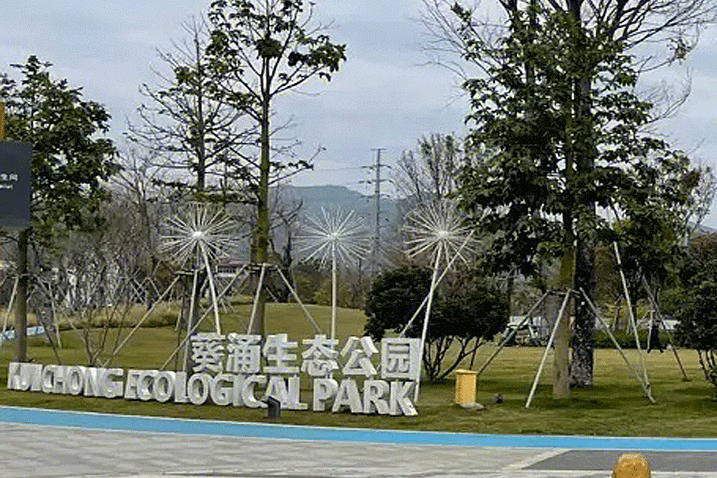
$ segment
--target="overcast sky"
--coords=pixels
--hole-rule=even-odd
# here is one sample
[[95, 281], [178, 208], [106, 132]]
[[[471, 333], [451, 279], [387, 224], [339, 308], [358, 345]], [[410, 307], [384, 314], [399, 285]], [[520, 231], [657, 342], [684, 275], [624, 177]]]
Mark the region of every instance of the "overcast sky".
[[[383, 148], [382, 161], [392, 165], [404, 150], [414, 147], [418, 138], [432, 132], [464, 134], [463, 118], [467, 111], [466, 100], [460, 96], [456, 78], [448, 70], [427, 65], [423, 47], [426, 41], [425, 31], [419, 22], [422, 0], [325, 0], [317, 3], [319, 18], [333, 23], [330, 33], [333, 41], [347, 44], [348, 60], [330, 83], [314, 82], [303, 90], [312, 95], [291, 95], [281, 99], [277, 109], [282, 118], [292, 118], [295, 125], [290, 134], [302, 140], [307, 155], [321, 145], [327, 149], [315, 162], [315, 171], [298, 174], [293, 183], [299, 185], [341, 184], [369, 194], [373, 187], [364, 183], [372, 173], [365, 168], [375, 159], [374, 148]], [[209, 2], [201, 0], [16, 0], [5, 2], [0, 17], [0, 68], [6, 69], [10, 63], [22, 63], [31, 54], [53, 63], [55, 76], [67, 78], [72, 85], [84, 87], [85, 97], [106, 104], [113, 117], [112, 135], [119, 138], [142, 99], [137, 90], [141, 83], [156, 83], [150, 66], [159, 64], [155, 50], [171, 50], [171, 41], [185, 38], [181, 23], [204, 12]], [[677, 116], [658, 126], [676, 146], [691, 151], [695, 160], [717, 167], [717, 113], [715, 96], [717, 91], [717, 28], [703, 33], [698, 47], [679, 71], [691, 71], [692, 94]], [[717, 227], [717, 206], [705, 224]]]

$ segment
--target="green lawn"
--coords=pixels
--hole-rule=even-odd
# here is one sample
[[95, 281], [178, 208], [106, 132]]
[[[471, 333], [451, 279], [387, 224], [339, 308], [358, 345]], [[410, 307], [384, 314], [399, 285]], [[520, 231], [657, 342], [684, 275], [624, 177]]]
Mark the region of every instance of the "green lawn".
[[[478, 381], [477, 401], [488, 406], [484, 411], [467, 411], [453, 405], [454, 384], [452, 380], [437, 384], [423, 384], [417, 417], [362, 416], [346, 413], [282, 411], [281, 422], [310, 425], [455, 431], [485, 433], [505, 433], [696, 437], [701, 436], [717, 436], [717, 402], [712, 401], [713, 387], [704, 380], [694, 351], [679, 351], [691, 381], [685, 382], [671, 352], [649, 354], [647, 358], [653, 394], [658, 403], [651, 405], [615, 350], [598, 350], [596, 354], [595, 387], [573, 391], [572, 400], [557, 402], [551, 398], [551, 370], [547, 367], [530, 410], [523, 408], [542, 353], [543, 348], [513, 347], [504, 350]], [[243, 421], [265, 421], [266, 411], [209, 405], [162, 404], [154, 402], [81, 398], [28, 392], [11, 392], [2, 387], [0, 391], [0, 404], [20, 406], [85, 410], [103, 412]], [[115, 365], [125, 368], [157, 369], [176, 346], [177, 336], [173, 326], [141, 329], [120, 354]], [[286, 332], [294, 341], [313, 335], [313, 329], [296, 305], [272, 304], [268, 307], [266, 328], [269, 333]], [[341, 309], [338, 316], [338, 329], [341, 340], [350, 335], [361, 335], [365, 318], [360, 311]], [[63, 349], [61, 355], [64, 364], [85, 364], [86, 360], [81, 343], [73, 331], [62, 333]], [[243, 331], [249, 312], [249, 304], [239, 304], [223, 317], [224, 332]], [[32, 338], [29, 342], [28, 354], [36, 363], [57, 363], [54, 355], [42, 338]], [[8, 363], [13, 355], [13, 343], [5, 343], [0, 358], [0, 381], [6, 384]], [[324, 330], [328, 329], [330, 308], [318, 306], [308, 306], [310, 312]], [[479, 351], [475, 369], [493, 349], [488, 345]], [[504, 404], [492, 404], [491, 398], [498, 393], [504, 396]], [[308, 381], [304, 380], [305, 393], [304, 402], [309, 398]], [[628, 351], [633, 363], [637, 363], [635, 351]], [[169, 314], [168, 309], [157, 314]]]

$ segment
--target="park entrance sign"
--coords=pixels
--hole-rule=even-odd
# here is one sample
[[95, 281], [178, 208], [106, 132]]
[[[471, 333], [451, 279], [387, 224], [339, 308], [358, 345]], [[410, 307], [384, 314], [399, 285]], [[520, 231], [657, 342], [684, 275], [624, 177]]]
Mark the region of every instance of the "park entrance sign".
[[24, 229], [30, 226], [31, 171], [32, 145], [28, 143], [14, 142], [0, 142], [0, 229]]
[[[9, 364], [7, 389], [106, 398], [122, 398], [133, 400], [235, 406], [253, 408], [266, 408], [269, 397], [279, 402], [284, 409], [340, 412], [345, 409], [353, 413], [410, 416], [418, 414], [411, 400], [421, 364], [419, 338], [384, 338], [378, 350], [370, 337], [350, 337], [342, 348], [337, 348], [337, 340], [320, 335], [302, 341], [304, 350], [298, 354], [298, 343], [289, 341], [287, 334], [267, 335], [263, 343], [259, 335], [201, 333], [192, 336], [191, 351], [193, 366], [192, 373], [154, 370], [125, 370], [118, 368], [98, 368], [13, 362]], [[310, 383], [311, 397], [305, 404], [301, 399], [302, 379]], [[380, 355], [380, 361], [372, 360], [374, 355]]]

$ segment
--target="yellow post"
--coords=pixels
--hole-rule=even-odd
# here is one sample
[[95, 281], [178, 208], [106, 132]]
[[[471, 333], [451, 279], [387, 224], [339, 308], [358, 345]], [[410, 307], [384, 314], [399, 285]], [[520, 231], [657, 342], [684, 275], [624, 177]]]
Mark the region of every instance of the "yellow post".
[[651, 478], [651, 472], [649, 463], [646, 457], [642, 454], [624, 454], [620, 456], [613, 470], [612, 478]]
[[455, 400], [456, 404], [470, 404], [475, 403], [476, 391], [476, 382], [477, 372], [463, 369], [458, 369], [456, 372], [456, 381]]

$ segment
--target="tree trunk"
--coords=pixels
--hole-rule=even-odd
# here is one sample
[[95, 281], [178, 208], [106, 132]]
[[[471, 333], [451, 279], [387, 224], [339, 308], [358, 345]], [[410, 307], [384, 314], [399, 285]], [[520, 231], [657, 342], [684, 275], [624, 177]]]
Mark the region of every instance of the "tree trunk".
[[[260, 138], [261, 151], [260, 164], [260, 172], [258, 192], [257, 217], [255, 239], [255, 256], [252, 262], [259, 264], [267, 263], [269, 259], [269, 231], [270, 227], [269, 188], [270, 158], [270, 111], [268, 97], [262, 104], [262, 112]], [[264, 320], [267, 297], [263, 290], [259, 293], [257, 307], [252, 329], [249, 333], [264, 336], [265, 332]], [[260, 268], [256, 268], [254, 272], [253, 283], [254, 290], [258, 287]]]
[[[576, 387], [588, 387], [593, 385], [594, 349], [594, 327], [595, 319], [584, 298], [580, 298], [580, 300], [576, 300], [575, 317], [573, 328], [572, 357], [570, 372], [571, 386]], [[591, 298], [594, 294], [595, 285], [594, 266], [594, 253], [592, 247], [586, 241], [578, 240], [577, 244], [575, 286], [578, 291], [583, 289]]]
[[199, 38], [199, 32], [194, 32], [194, 44], [195, 48], [197, 76], [196, 93], [196, 111], [197, 117], [193, 128], [195, 137], [193, 138], [197, 160], [196, 170], [197, 176], [197, 180], [196, 184], [197, 192], [204, 192], [206, 185], [206, 165], [207, 161], [206, 154], [206, 143], [207, 135], [203, 113], [205, 100], [203, 92], [203, 86], [204, 74], [202, 62], [202, 51]]
[[[573, 109], [578, 135], [575, 142], [575, 165], [577, 174], [586, 177], [594, 170], [596, 149], [593, 143], [592, 124], [592, 93], [591, 88], [592, 72], [583, 71], [582, 76], [574, 82], [574, 100]], [[571, 387], [588, 387], [593, 385], [594, 347], [594, 323], [595, 319], [584, 298], [580, 297], [575, 303], [575, 317], [573, 325], [572, 360], [570, 367]], [[576, 235], [575, 270], [574, 289], [578, 292], [582, 290], [592, 299], [595, 294], [594, 248], [591, 241], [581, 235]], [[585, 34], [580, 11], [585, 0], [568, 0], [566, 6], [576, 25], [576, 42], [582, 42]], [[594, 215], [596, 211], [594, 203], [583, 204], [588, 215]]]
[[[554, 344], [555, 348], [553, 366], [553, 399], [565, 399], [570, 398], [570, 373], [569, 369], [570, 359], [570, 307], [568, 307], [557, 328]], [[562, 256], [560, 270], [560, 285], [565, 288], [566, 293], [572, 293], [575, 263], [575, 251], [572, 247]], [[549, 296], [547, 300], [550, 315], [558, 319], [560, 307], [564, 299], [557, 296]], [[572, 238], [572, 233], [568, 236]]]
[[15, 360], [18, 362], [27, 362], [27, 301], [28, 279], [28, 252], [30, 229], [24, 229], [19, 233], [18, 244], [18, 262], [17, 266], [18, 280], [15, 315], [15, 330], [16, 352]]

